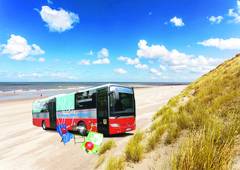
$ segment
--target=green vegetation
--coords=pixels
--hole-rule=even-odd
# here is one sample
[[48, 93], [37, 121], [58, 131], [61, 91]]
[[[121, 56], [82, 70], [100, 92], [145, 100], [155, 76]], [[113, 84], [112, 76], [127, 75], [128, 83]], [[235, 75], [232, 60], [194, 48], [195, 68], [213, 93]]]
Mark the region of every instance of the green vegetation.
[[[183, 144], [178, 151], [173, 157], [172, 168], [175, 169], [228, 169], [231, 163], [236, 136], [239, 135], [240, 129], [240, 104], [240, 54], [232, 59], [222, 64], [190, 85], [179, 95], [170, 100], [167, 105], [163, 107], [160, 111], [156, 113], [153, 119], [154, 121], [150, 129], [152, 134], [160, 127], [164, 124], [167, 127], [166, 130], [167, 135], [165, 139], [165, 144], [169, 144], [175, 141], [175, 140], [183, 129], [188, 129], [190, 135]], [[154, 140], [150, 135], [149, 139], [156, 143], [160, 139]]]
[[126, 146], [125, 151], [125, 157], [126, 161], [137, 162], [139, 162], [143, 157], [144, 149], [142, 144], [143, 134], [142, 132], [137, 131], [134, 135], [129, 141]]
[[143, 133], [138, 132], [131, 138], [126, 146], [124, 157], [111, 157], [107, 164], [106, 169], [124, 169], [125, 165], [124, 162], [127, 161], [137, 163], [143, 158], [144, 151], [149, 152], [156, 148], [163, 137], [164, 141], [164, 144], [170, 144], [176, 141], [176, 140], [184, 129], [188, 132], [188, 136], [184, 138], [182, 143], [176, 153], [173, 153], [171, 165], [173, 170], [195, 170], [199, 169], [208, 170], [230, 169], [236, 145], [236, 140], [240, 133], [240, 54], [232, 59], [227, 61], [220, 65], [215, 69], [206, 74], [190, 85], [177, 96], [173, 98], [161, 109], [154, 115], [152, 124], [150, 128], [150, 133], [146, 132], [147, 138], [143, 139]]
[[105, 169], [108, 170], [124, 170], [125, 168], [125, 162], [124, 157], [121, 156], [117, 157], [112, 157], [114, 156], [110, 157], [106, 165]]
[[145, 148], [146, 152], [148, 152], [152, 150], [153, 150], [160, 140], [160, 139], [166, 128], [167, 127], [163, 125], [158, 127], [157, 126], [156, 130], [152, 131], [150, 135], [147, 139]]
[[104, 154], [106, 151], [110, 150], [114, 147], [116, 147], [116, 144], [114, 140], [109, 140], [102, 145], [101, 146], [98, 153], [100, 155]]
[[104, 155], [100, 155], [96, 163], [95, 168], [97, 168], [103, 163], [105, 159], [105, 155], [103, 154]]

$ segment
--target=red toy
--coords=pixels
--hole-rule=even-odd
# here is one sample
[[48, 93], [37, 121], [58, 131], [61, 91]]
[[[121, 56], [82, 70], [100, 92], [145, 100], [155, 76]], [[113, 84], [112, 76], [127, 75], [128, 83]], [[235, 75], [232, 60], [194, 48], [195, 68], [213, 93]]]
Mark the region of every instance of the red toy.
[[88, 150], [92, 150], [94, 148], [94, 144], [91, 142], [86, 142], [85, 144], [85, 148]]

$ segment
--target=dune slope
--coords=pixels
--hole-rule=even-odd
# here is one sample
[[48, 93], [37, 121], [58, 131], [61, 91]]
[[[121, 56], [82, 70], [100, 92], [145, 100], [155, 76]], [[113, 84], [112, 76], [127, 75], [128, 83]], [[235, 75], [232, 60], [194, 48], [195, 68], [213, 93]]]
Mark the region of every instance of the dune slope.
[[171, 169], [230, 169], [232, 166], [232, 161], [236, 152], [238, 137], [240, 130], [240, 53], [233, 58], [220, 65], [215, 69], [206, 74], [191, 84], [179, 95], [171, 99], [160, 111], [155, 114], [153, 123], [151, 127], [152, 135], [158, 129], [164, 127], [167, 134], [164, 143], [169, 144], [174, 143], [179, 136], [181, 131], [185, 129], [188, 131], [188, 136], [181, 145], [171, 160]]

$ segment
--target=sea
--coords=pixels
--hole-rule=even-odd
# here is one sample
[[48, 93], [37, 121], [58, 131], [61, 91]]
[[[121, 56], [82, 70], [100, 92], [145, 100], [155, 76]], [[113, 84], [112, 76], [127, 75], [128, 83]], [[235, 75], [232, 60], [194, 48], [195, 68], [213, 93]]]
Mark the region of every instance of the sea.
[[68, 93], [81, 90], [87, 88], [101, 85], [110, 83], [113, 84], [117, 84], [129, 86], [136, 88], [142, 88], [152, 86], [156, 86], [177, 85], [184, 85], [190, 83], [188, 82], [0, 82], [0, 102], [2, 101], [15, 100], [26, 99], [39, 98], [66, 93]]

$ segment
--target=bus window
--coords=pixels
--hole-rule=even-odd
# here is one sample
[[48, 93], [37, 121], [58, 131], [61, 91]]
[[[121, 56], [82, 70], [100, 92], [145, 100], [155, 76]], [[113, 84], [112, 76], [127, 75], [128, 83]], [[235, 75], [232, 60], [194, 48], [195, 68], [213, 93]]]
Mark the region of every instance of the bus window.
[[43, 103], [42, 105], [41, 112], [48, 112], [48, 103]]
[[90, 90], [92, 91], [88, 91], [77, 93], [76, 96], [76, 102], [75, 100], [76, 105], [76, 109], [89, 109], [96, 108], [96, 90]]
[[127, 93], [123, 91], [124, 92], [118, 92], [118, 98], [116, 98], [114, 97], [114, 93], [111, 93], [110, 98], [110, 115], [113, 116], [129, 116], [134, 114], [134, 97], [132, 91], [130, 94], [129, 92]]

